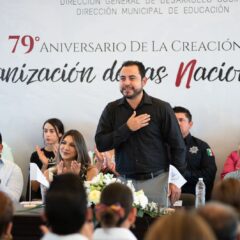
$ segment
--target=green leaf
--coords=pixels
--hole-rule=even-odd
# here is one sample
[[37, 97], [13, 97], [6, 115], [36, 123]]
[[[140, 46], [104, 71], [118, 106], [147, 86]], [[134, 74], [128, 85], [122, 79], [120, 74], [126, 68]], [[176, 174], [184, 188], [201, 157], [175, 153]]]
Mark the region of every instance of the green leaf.
[[144, 211], [141, 209], [137, 209], [137, 217], [141, 217], [141, 219], [144, 215]]

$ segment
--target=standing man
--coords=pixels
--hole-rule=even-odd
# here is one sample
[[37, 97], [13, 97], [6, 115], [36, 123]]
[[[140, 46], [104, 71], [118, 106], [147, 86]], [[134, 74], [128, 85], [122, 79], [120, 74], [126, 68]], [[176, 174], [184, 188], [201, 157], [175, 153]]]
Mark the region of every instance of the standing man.
[[[185, 168], [185, 147], [178, 124], [170, 105], [163, 101], [150, 96], [142, 89], [146, 85], [147, 79], [145, 76], [145, 67], [141, 62], [135, 61], [124, 62], [120, 70], [120, 90], [124, 97], [108, 104], [104, 110], [99, 121], [95, 138], [98, 150], [102, 152], [115, 149], [115, 153], [116, 169], [123, 180], [132, 180], [136, 190], [143, 189], [150, 201], [155, 201], [162, 205], [167, 205], [167, 193], [172, 203], [179, 199], [181, 190], [173, 184], [167, 185], [169, 163], [173, 164], [181, 173]], [[171, 155], [171, 162], [168, 156]]]
[[186, 146], [187, 153], [186, 154], [187, 168], [185, 172], [184, 176], [188, 182], [182, 187], [182, 193], [190, 193], [195, 194], [195, 188], [198, 178], [202, 178], [206, 186], [206, 200], [210, 199], [211, 194], [217, 169], [214, 155], [211, 149], [207, 143], [195, 137], [190, 134], [190, 130], [193, 124], [192, 120], [192, 116], [189, 110], [183, 107], [178, 106], [173, 108], [179, 124]]
[[23, 176], [20, 167], [13, 162], [8, 160], [1, 157], [2, 149], [3, 151], [2, 136], [0, 132], [0, 191], [4, 192], [10, 197], [12, 201], [18, 202], [21, 196], [23, 188]]

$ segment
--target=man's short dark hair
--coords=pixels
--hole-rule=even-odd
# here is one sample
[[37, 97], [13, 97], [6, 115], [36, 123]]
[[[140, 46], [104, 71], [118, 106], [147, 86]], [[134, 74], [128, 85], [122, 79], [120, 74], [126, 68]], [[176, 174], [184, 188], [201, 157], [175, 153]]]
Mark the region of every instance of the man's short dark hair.
[[0, 132], [0, 144], [2, 144], [2, 136]]
[[192, 120], [192, 116], [189, 110], [183, 107], [179, 106], [175, 106], [173, 109], [174, 112], [177, 113], [184, 113], [185, 115], [189, 120], [190, 123]]
[[50, 186], [47, 192], [46, 197], [45, 213], [47, 218], [48, 223], [51, 228], [53, 233], [60, 235], [66, 235], [75, 233], [79, 232], [85, 221], [87, 208], [87, 199], [85, 189], [82, 182], [78, 176], [69, 173], [56, 176]]
[[145, 77], [145, 71], [146, 73], [145, 68], [145, 67], [143, 63], [138, 61], [133, 61], [129, 60], [131, 61], [125, 61], [122, 65], [120, 69], [120, 72], [122, 68], [125, 67], [133, 66], [137, 66], [140, 74], [142, 79], [143, 78]]

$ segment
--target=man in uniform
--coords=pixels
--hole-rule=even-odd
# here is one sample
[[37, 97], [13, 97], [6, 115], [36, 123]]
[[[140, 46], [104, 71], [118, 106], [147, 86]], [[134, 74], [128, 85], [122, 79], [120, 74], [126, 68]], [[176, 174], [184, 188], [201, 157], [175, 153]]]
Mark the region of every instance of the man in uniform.
[[216, 167], [215, 158], [213, 153], [211, 149], [207, 143], [195, 137], [190, 134], [190, 130], [193, 124], [192, 120], [192, 116], [189, 110], [180, 106], [178, 106], [173, 108], [181, 130], [186, 146], [186, 154], [187, 168], [184, 174], [184, 176], [187, 182], [182, 188], [182, 193], [188, 193], [195, 194], [195, 188], [198, 178], [202, 178], [206, 186], [206, 200], [210, 200], [211, 193], [213, 186], [217, 168]]

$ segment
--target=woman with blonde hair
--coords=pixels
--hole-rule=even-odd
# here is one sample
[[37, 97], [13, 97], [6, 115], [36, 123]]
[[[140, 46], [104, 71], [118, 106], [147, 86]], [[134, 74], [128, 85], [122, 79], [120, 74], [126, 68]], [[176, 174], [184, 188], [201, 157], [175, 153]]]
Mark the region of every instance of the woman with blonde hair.
[[213, 232], [210, 227], [201, 217], [194, 213], [183, 210], [178, 210], [173, 215], [163, 216], [151, 225], [146, 235], [145, 240], [201, 240], [216, 240]]
[[85, 141], [82, 135], [79, 131], [75, 130], [70, 130], [65, 133], [60, 141], [59, 147], [58, 149], [56, 158], [57, 164], [55, 167], [49, 168], [45, 173], [45, 175], [51, 183], [54, 175], [57, 175], [71, 172], [77, 175], [79, 175], [82, 180], [90, 180], [98, 174], [98, 169], [94, 166], [91, 165], [90, 157], [89, 157]]
[[13, 205], [11, 199], [4, 193], [0, 191], [0, 239], [3, 240], [11, 240], [12, 238], [11, 231], [12, 227], [13, 209]]

